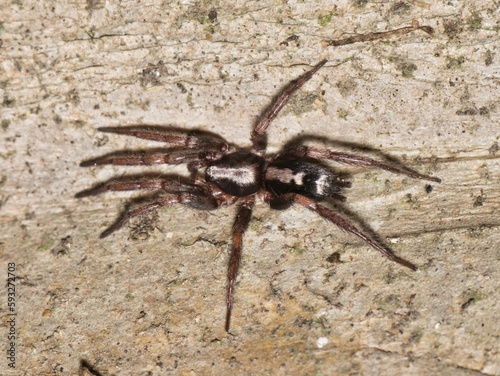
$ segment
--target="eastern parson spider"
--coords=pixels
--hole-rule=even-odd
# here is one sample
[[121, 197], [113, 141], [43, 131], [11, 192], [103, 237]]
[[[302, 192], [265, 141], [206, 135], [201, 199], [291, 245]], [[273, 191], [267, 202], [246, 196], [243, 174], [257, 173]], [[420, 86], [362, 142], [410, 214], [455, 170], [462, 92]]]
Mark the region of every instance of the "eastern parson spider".
[[[332, 151], [326, 149], [301, 145], [289, 147], [276, 156], [266, 156], [266, 129], [288, 101], [291, 95], [315, 74], [327, 61], [323, 60], [312, 69], [287, 85], [251, 133], [252, 146], [249, 151], [227, 143], [223, 138], [202, 132], [186, 132], [171, 127], [135, 126], [98, 128], [102, 132], [114, 133], [167, 143], [175, 147], [166, 151], [153, 151], [113, 154], [82, 162], [83, 167], [111, 164], [116, 165], [149, 165], [186, 163], [193, 179], [187, 183], [178, 179], [149, 177], [113, 180], [77, 194], [78, 198], [96, 195], [109, 191], [152, 190], [166, 193], [147, 204], [126, 210], [119, 220], [101, 234], [101, 238], [107, 237], [127, 223], [129, 219], [178, 203], [202, 210], [213, 210], [225, 205], [238, 204], [238, 211], [233, 227], [232, 248], [228, 269], [227, 306], [225, 329], [229, 331], [236, 277], [240, 265], [243, 234], [248, 226], [257, 195], [273, 209], [286, 209], [296, 203], [318, 214], [342, 229], [358, 237], [389, 259], [413, 270], [417, 269], [415, 265], [395, 255], [387, 248], [362, 232], [350, 222], [317, 202], [330, 199], [346, 200], [341, 194], [343, 189], [352, 186], [336, 173], [323, 166], [319, 161], [328, 160], [353, 165], [377, 168], [419, 179], [440, 182], [439, 178], [420, 174], [403, 167], [398, 167], [358, 155]], [[204, 169], [204, 176], [198, 172]]]

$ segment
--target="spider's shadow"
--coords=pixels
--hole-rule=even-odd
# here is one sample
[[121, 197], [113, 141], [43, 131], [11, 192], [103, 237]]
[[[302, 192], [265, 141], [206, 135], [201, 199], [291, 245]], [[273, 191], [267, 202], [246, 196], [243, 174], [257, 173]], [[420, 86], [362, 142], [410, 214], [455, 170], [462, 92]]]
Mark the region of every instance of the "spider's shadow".
[[[135, 129], [140, 128], [148, 130], [157, 131], [161, 133], [164, 132], [170, 132], [173, 134], [177, 133], [189, 136], [199, 136], [208, 138], [217, 139], [224, 142], [228, 142], [221, 136], [213, 132], [200, 128], [195, 128], [187, 129], [174, 124], [162, 125], [153, 125], [141, 123], [136, 124], [132, 124], [125, 126], [119, 128], [125, 131], [129, 129]], [[112, 132], [105, 130], [112, 128], [117, 128], [119, 127], [101, 127], [97, 129], [103, 132], [108, 133], [120, 134], [120, 132]]]
[[[388, 249], [392, 251], [391, 247], [387, 247], [387, 245], [381, 236], [370, 227], [367, 223], [367, 219], [361, 217], [358, 213], [351, 210], [346, 207], [345, 204], [336, 200], [329, 199], [322, 202], [327, 204], [325, 205], [341, 216], [356, 224], [363, 233], [371, 238], [381, 245]], [[354, 241], [355, 237], [348, 237]]]
[[[173, 125], [163, 126], [141, 124], [124, 127], [120, 127], [120, 131], [116, 131], [116, 127], [105, 127], [97, 129], [106, 133], [107, 132], [136, 138], [146, 140], [169, 144], [169, 141], [162, 140], [155, 137], [154, 132], [157, 132], [159, 138], [164, 137], [180, 135], [187, 137], [193, 137], [203, 139], [205, 143], [211, 141], [222, 142], [234, 147], [234, 145], [225, 140], [223, 137], [212, 132], [197, 128], [188, 130]], [[132, 149], [122, 149], [118, 151], [113, 151], [97, 157], [85, 160], [79, 164], [82, 167], [87, 167], [99, 165], [108, 163], [98, 163], [104, 161], [108, 158], [119, 157], [125, 157], [133, 155], [150, 154], [160, 153], [166, 155], [177, 152], [185, 152], [188, 156], [190, 153], [195, 154], [199, 152], [199, 148], [191, 147], [187, 147], [184, 145], [176, 145], [173, 141], [173, 146], [163, 147], [144, 148]], [[125, 133], [129, 130], [136, 130], [140, 128], [153, 133], [148, 136], [141, 137]], [[179, 164], [185, 163], [181, 160]]]
[[[327, 145], [329, 150], [339, 148], [341, 152], [362, 153], [368, 156], [373, 156], [385, 163], [388, 163], [395, 166], [412, 172], [416, 172], [400, 162], [398, 159], [378, 149], [358, 143], [333, 140], [328, 138], [310, 134], [305, 134], [293, 138], [284, 145], [278, 153], [278, 155], [286, 155], [288, 151], [293, 150], [308, 143], [320, 143], [323, 145]], [[347, 208], [343, 202], [335, 199], [327, 199], [323, 201], [340, 215], [356, 223], [364, 233], [382, 245], [387, 246], [380, 236], [373, 230], [359, 214]], [[321, 164], [330, 170], [332, 170], [331, 162], [327, 161], [320, 161], [313, 158], [313, 162]], [[353, 176], [348, 172], [341, 171], [340, 174], [335, 168], [335, 173], [342, 178], [349, 178]], [[337, 162], [337, 164], [345, 165], [346, 164]], [[377, 168], [369, 168], [373, 170]]]
[[[131, 192], [135, 191], [144, 193], [139, 196], [129, 199], [126, 209], [130, 208], [131, 205], [136, 204], [144, 203], [156, 197], [161, 193], [171, 193], [160, 189], [147, 191], [142, 189], [131, 190], [113, 191], [102, 192], [97, 194], [92, 194], [92, 192], [97, 191], [99, 188], [104, 187], [113, 182], [130, 182], [140, 180], [155, 179], [159, 178], [170, 181], [175, 181], [179, 182], [179, 189], [175, 192], [189, 191], [189, 189], [183, 189], [182, 187], [191, 186], [191, 179], [177, 174], [162, 174], [151, 172], [147, 173], [129, 174], [117, 177], [113, 177], [105, 181], [99, 183], [90, 188], [77, 193], [76, 198], [103, 194], [115, 192]], [[150, 192], [145, 194], [144, 192]]]
[[309, 134], [297, 136], [287, 142], [281, 149], [284, 154], [286, 151], [291, 150], [297, 147], [302, 146], [308, 142], [314, 142], [329, 145], [333, 148], [339, 148], [343, 150], [350, 150], [351, 153], [356, 152], [366, 153], [379, 158], [383, 162], [387, 162], [401, 168], [415, 172], [404, 165], [396, 158], [375, 148], [359, 143], [334, 140], [325, 137]]
[[[101, 234], [101, 238], [110, 234], [104, 235], [121, 221], [128, 211], [129, 212], [135, 208], [159, 199], [163, 195], [171, 193], [193, 192], [192, 180], [183, 176], [174, 174], [163, 174], [153, 173], [134, 174], [127, 175], [109, 179], [109, 180], [99, 183], [89, 189], [80, 192], [76, 194], [77, 198], [104, 194], [110, 192], [126, 192], [139, 191], [142, 193], [136, 197], [129, 198], [121, 211], [121, 213], [111, 226], [110, 226]], [[111, 183], [118, 183], [135, 182], [139, 180], [157, 179], [159, 178], [166, 181], [177, 181], [179, 185], [175, 185], [175, 189], [169, 190], [161, 189], [154, 189], [145, 192], [146, 191], [143, 189], [106, 190], [102, 191], [100, 189], [107, 186]]]
[[79, 372], [79, 376], [83, 376], [87, 374], [90, 374], [94, 376], [101, 376], [103, 375], [92, 366], [90, 364], [87, 360], [83, 359], [81, 359], [80, 362]]
[[[169, 148], [161, 147], [155, 148], [124, 149], [117, 151], [113, 151], [94, 158], [85, 160], [80, 163], [80, 167], [90, 167], [102, 165], [108, 165], [111, 163], [99, 163], [109, 158], [120, 158], [133, 156], [148, 155], [155, 154], [155, 153], [168, 155], [177, 151], [184, 151], [187, 149], [180, 147], [167, 147]], [[121, 166], [139, 166], [154, 167], [160, 164], [147, 165], [135, 164], [124, 164]], [[197, 150], [191, 149], [193, 154], [199, 153]], [[172, 165], [182, 164], [186, 162], [181, 161], [176, 164], [169, 164]]]

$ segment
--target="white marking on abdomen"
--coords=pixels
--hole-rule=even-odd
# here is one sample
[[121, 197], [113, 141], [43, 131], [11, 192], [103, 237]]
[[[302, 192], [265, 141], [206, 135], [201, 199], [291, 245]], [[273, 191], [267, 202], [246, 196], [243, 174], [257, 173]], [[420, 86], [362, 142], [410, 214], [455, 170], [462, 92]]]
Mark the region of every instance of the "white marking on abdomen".
[[237, 184], [245, 186], [246, 185], [256, 184], [257, 181], [256, 170], [254, 166], [232, 167], [226, 167], [212, 166], [207, 169], [207, 173], [211, 176], [213, 180], [224, 179], [230, 180]]
[[320, 195], [324, 195], [328, 192], [329, 188], [330, 188], [327, 180], [328, 176], [326, 174], [322, 174], [316, 181], [316, 183], [317, 193]]
[[266, 180], [277, 180], [283, 183], [289, 183], [293, 180], [297, 186], [303, 186], [303, 179], [306, 174], [305, 172], [301, 172], [294, 174], [292, 170], [287, 168], [281, 168], [269, 167], [266, 172]]

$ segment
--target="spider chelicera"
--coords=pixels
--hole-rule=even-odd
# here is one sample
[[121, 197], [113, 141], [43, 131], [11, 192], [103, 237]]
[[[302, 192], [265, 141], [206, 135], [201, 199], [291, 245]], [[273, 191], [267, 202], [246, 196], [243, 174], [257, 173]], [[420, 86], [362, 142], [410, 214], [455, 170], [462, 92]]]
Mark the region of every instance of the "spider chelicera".
[[[101, 234], [101, 238], [106, 237], [126, 224], [131, 218], [149, 213], [178, 203], [202, 210], [213, 210], [225, 205], [238, 204], [238, 212], [233, 226], [232, 247], [228, 270], [227, 305], [225, 329], [229, 331], [236, 278], [240, 264], [243, 234], [248, 226], [257, 194], [273, 209], [287, 209], [293, 204], [299, 204], [323, 217], [345, 231], [355, 235], [389, 259], [413, 270], [418, 269], [415, 265], [393, 254], [390, 250], [361, 231], [349, 221], [317, 202], [330, 199], [345, 200], [341, 192], [352, 185], [336, 173], [321, 164], [322, 159], [353, 165], [377, 168], [419, 179], [440, 182], [439, 178], [420, 174], [406, 168], [383, 163], [363, 156], [302, 145], [290, 146], [275, 156], [266, 156], [266, 129], [289, 100], [290, 96], [316, 73], [327, 61], [323, 60], [310, 70], [286, 86], [254, 129], [251, 135], [252, 147], [248, 150], [230, 144], [221, 137], [203, 132], [187, 132], [170, 127], [160, 127], [143, 125], [124, 127], [102, 127], [98, 131], [126, 135], [175, 145], [171, 150], [115, 153], [80, 163], [82, 167], [112, 164], [117, 165], [149, 165], [186, 163], [193, 177], [187, 183], [178, 178], [146, 177], [113, 180], [76, 194], [77, 198], [96, 195], [109, 191], [149, 190], [163, 192], [151, 202], [125, 211], [121, 218]], [[204, 176], [198, 172], [204, 169]]]

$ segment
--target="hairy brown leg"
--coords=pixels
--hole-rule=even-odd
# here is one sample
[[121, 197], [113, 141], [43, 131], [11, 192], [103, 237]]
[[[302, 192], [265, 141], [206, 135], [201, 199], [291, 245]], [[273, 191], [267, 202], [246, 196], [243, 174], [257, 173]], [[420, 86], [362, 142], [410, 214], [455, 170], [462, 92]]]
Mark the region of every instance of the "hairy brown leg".
[[241, 202], [237, 216], [233, 226], [232, 250], [229, 263], [228, 274], [227, 304], [227, 308], [225, 326], [225, 330], [229, 332], [231, 316], [233, 305], [234, 291], [235, 283], [239, 268], [241, 259], [242, 247], [242, 238], [244, 233], [247, 228], [251, 218], [252, 209], [255, 203], [255, 196], [247, 196]]
[[409, 169], [395, 166], [366, 157], [347, 153], [328, 151], [330, 150], [305, 146], [301, 146], [296, 149], [288, 152], [285, 154], [300, 157], [305, 157], [317, 159], [325, 159], [347, 164], [360, 166], [377, 168], [389, 171], [394, 173], [406, 175], [412, 178], [432, 181], [440, 183], [441, 179], [437, 177], [420, 174]]
[[191, 148], [205, 148], [217, 150], [224, 152], [229, 150], [231, 147], [225, 140], [220, 137], [199, 132], [189, 132], [167, 127], [140, 125], [136, 126], [120, 127], [104, 127], [98, 128], [99, 131], [109, 133], [113, 133], [131, 136], [143, 139], [151, 140]]
[[142, 165], [177, 164], [188, 163], [203, 160], [217, 160], [226, 154], [224, 153], [211, 150], [181, 149], [177, 150], [163, 151], [128, 152], [121, 152], [108, 155], [85, 161], [80, 164], [81, 167], [86, 167], [104, 165]]
[[166, 179], [167, 178], [161, 178], [143, 177], [145, 178], [129, 179], [116, 179], [83, 191], [76, 194], [75, 197], [79, 198], [98, 195], [110, 191], [122, 191], [145, 190], [147, 191], [162, 190], [169, 193], [174, 193], [199, 191], [199, 188], [193, 185], [183, 183], [179, 181]]
[[413, 264], [395, 255], [388, 249], [383, 246], [363, 233], [352, 224], [352, 223], [338, 215], [331, 210], [302, 195], [295, 194], [293, 197], [293, 201], [320, 215], [340, 228], [358, 237], [373, 248], [381, 253], [390, 260], [415, 271], [417, 270], [417, 267]]
[[181, 193], [179, 194], [166, 196], [147, 204], [143, 205], [131, 210], [127, 210], [120, 219], [107, 229], [100, 235], [100, 239], [106, 237], [123, 227], [131, 218], [149, 213], [157, 210], [163, 207], [167, 207], [172, 205], [178, 203], [194, 207], [201, 210], [210, 210], [218, 208], [220, 204], [215, 198], [199, 194], [187, 193]]
[[252, 153], [259, 155], [263, 155], [265, 150], [265, 132], [270, 124], [289, 100], [291, 95], [313, 76], [322, 66], [326, 64], [327, 60], [323, 60], [312, 69], [301, 76], [296, 80], [292, 81], [281, 93], [272, 105], [260, 122], [256, 126], [251, 136], [252, 144], [253, 142]]

